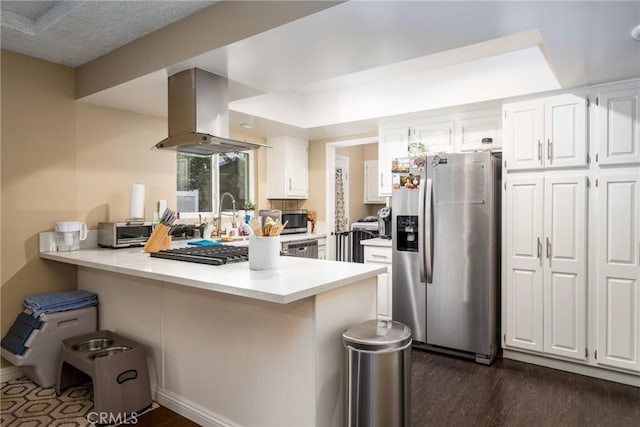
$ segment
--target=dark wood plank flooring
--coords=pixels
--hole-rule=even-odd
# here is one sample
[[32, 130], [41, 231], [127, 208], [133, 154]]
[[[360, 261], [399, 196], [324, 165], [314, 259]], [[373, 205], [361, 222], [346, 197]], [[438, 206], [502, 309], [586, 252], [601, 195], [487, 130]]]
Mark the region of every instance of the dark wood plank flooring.
[[137, 427], [197, 427], [199, 425], [164, 407], [161, 406], [139, 417], [138, 422], [134, 425]]
[[[411, 423], [412, 427], [433, 426], [452, 426], [595, 426], [640, 427], [640, 388], [620, 384], [509, 360], [498, 359], [490, 368], [467, 360], [413, 349], [412, 368]], [[161, 407], [140, 417], [137, 427], [192, 427], [196, 424], [165, 408]]]
[[470, 361], [414, 349], [412, 361], [412, 397], [411, 426], [420, 426], [526, 426], [640, 426], [640, 388], [620, 384], [506, 359], [497, 359], [491, 367], [479, 365]]

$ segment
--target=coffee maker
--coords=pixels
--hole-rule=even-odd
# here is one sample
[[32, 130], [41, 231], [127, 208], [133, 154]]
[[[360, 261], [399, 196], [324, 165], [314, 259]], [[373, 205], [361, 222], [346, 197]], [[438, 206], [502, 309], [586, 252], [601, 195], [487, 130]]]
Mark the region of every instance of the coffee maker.
[[377, 212], [378, 218], [378, 222], [379, 238], [390, 239], [392, 238], [392, 230], [391, 219], [392, 221], [391, 212], [391, 207], [383, 207]]

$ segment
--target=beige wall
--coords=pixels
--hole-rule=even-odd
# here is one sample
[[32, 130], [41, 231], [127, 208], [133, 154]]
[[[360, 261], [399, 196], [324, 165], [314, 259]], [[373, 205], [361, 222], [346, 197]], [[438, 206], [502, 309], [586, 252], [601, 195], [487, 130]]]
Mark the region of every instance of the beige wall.
[[[77, 210], [77, 196], [75, 133], [74, 73], [72, 69], [9, 52], [2, 51], [1, 89], [2, 95], [1, 196], [2, 200], [1, 229], [1, 320], [3, 337], [21, 309], [23, 298], [31, 294], [61, 289], [71, 289], [76, 287], [75, 267], [39, 260], [37, 232], [51, 228], [54, 221], [61, 219], [80, 219]], [[2, 366], [8, 365], [3, 359]]]
[[[94, 229], [99, 221], [124, 219], [128, 215], [130, 184], [137, 182], [146, 184], [146, 218], [151, 219], [158, 199], [164, 198], [175, 205], [176, 168], [175, 153], [151, 150], [150, 147], [167, 135], [166, 120], [95, 106], [74, 101], [74, 71], [66, 67], [2, 50], [1, 87], [2, 91], [1, 170], [1, 240], [0, 245], [1, 309], [2, 337], [22, 309], [22, 300], [29, 295], [57, 290], [76, 289], [76, 267], [42, 260], [38, 256], [38, 232], [52, 229], [57, 220], [81, 220]], [[2, 367], [10, 365], [2, 359]]]
[[[375, 215], [382, 205], [364, 205], [363, 201], [364, 181], [364, 160], [378, 159], [377, 143], [346, 148], [339, 148], [335, 151], [354, 158], [350, 162], [351, 175], [354, 179], [350, 183], [350, 217], [355, 220], [368, 215]], [[310, 141], [309, 146], [309, 199], [299, 205], [304, 208], [317, 210], [319, 221], [326, 221], [325, 205], [326, 201], [326, 143], [340, 141], [332, 138], [331, 140], [322, 140]], [[375, 136], [368, 134], [363, 134], [340, 139], [354, 139]]]
[[378, 158], [378, 144], [376, 143], [373, 143], [369, 144], [363, 145], [364, 151], [364, 160], [377, 160]]
[[322, 142], [309, 142], [309, 158], [308, 162], [309, 166], [309, 199], [305, 201], [304, 208], [310, 210], [315, 210], [317, 214], [317, 221], [326, 221], [325, 211], [326, 197], [325, 191], [326, 185], [326, 144]]
[[77, 187], [79, 219], [86, 222], [89, 228], [96, 228], [99, 221], [122, 221], [129, 216], [131, 184], [136, 183], [145, 184], [145, 218], [149, 220], [153, 219], [153, 213], [157, 211], [157, 200], [166, 199], [170, 208], [176, 208], [176, 157], [174, 152], [170, 151], [151, 150], [151, 146], [167, 136], [166, 120], [79, 102], [75, 104], [76, 128]]

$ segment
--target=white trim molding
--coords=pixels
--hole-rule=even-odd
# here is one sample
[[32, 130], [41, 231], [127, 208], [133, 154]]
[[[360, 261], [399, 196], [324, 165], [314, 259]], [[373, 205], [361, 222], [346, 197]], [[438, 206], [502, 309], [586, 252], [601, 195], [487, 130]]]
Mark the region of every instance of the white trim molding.
[[157, 387], [155, 391], [157, 403], [183, 416], [196, 423], [205, 427], [239, 427], [240, 425], [183, 397], [168, 390]]
[[512, 351], [507, 349], [503, 349], [503, 358], [537, 365], [601, 379], [624, 384], [636, 387], [640, 387], [640, 376], [606, 369], [599, 368], [587, 365], [581, 365], [574, 363], [561, 360], [544, 357], [517, 351]]
[[5, 367], [0, 369], [0, 383], [4, 383], [24, 376], [22, 369], [17, 366], [11, 366]]

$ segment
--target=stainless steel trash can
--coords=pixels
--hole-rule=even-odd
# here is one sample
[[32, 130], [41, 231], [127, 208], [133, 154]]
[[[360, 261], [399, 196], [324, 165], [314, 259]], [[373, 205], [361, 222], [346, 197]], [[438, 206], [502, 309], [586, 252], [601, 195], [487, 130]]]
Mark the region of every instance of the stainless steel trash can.
[[378, 426], [382, 427], [409, 426], [410, 408], [411, 360], [411, 330], [400, 322], [385, 320], [369, 320], [356, 325], [343, 333], [343, 343], [345, 348], [344, 425], [350, 427], [369, 427]]

